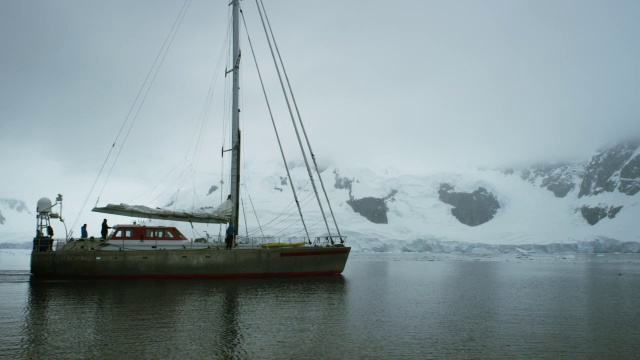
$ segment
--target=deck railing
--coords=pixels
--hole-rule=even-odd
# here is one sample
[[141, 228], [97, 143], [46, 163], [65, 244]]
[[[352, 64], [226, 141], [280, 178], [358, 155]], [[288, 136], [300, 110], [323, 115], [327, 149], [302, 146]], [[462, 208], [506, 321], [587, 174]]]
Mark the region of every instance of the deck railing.
[[[298, 244], [302, 242], [308, 243], [304, 237], [255, 237], [237, 236], [237, 244], [245, 246], [258, 246], [262, 244], [268, 244], [272, 243], [279, 244]], [[33, 252], [44, 252], [59, 251], [68, 243], [68, 239], [56, 239], [45, 237], [41, 237], [33, 239]], [[312, 245], [324, 246], [327, 245], [339, 244], [341, 243], [339, 238], [333, 237], [333, 244], [331, 242], [331, 238], [327, 236], [325, 237], [317, 237], [312, 240]], [[224, 240], [218, 241], [214, 240], [207, 243], [211, 244], [216, 244], [224, 246]], [[72, 241], [76, 241], [99, 242], [99, 239], [80, 239]], [[117, 241], [111, 244], [117, 246]], [[343, 236], [344, 241], [346, 242], [346, 237]], [[191, 241], [192, 245], [195, 241]], [[124, 249], [124, 243], [122, 248]]]

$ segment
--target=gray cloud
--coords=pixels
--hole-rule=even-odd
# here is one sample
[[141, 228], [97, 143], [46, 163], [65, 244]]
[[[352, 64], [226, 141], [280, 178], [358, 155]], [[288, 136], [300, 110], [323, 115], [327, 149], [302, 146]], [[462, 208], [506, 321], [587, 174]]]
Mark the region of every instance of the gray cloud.
[[[331, 1], [313, 2], [281, 1], [266, 4], [317, 156], [343, 164], [388, 165], [413, 171], [474, 166], [501, 166], [513, 163], [584, 158], [604, 143], [639, 134], [640, 54], [640, 3], [633, 1], [503, 1], [481, 2], [457, 1], [412, 1], [395, 4], [378, 1]], [[3, 191], [29, 193], [34, 188], [70, 187], [78, 179], [93, 181], [154, 59], [183, 3], [179, 1], [40, 1], [0, 2], [0, 137], [4, 168], [12, 175], [1, 180]], [[199, 158], [188, 154], [222, 47], [228, 13], [227, 4], [194, 0], [152, 87], [113, 174], [120, 179], [140, 178], [142, 184], [156, 181], [152, 171], [182, 162], [209, 166], [212, 174], [220, 170], [221, 117], [227, 110], [224, 101], [214, 101]], [[247, 47], [243, 50], [242, 114], [245, 155], [256, 160], [278, 156], [261, 92], [252, 86], [256, 77]], [[254, 42], [262, 39], [252, 0], [243, 2]], [[290, 122], [282, 103], [274, 108], [283, 127]], [[37, 175], [43, 168], [58, 179], [44, 182]], [[275, 76], [267, 76], [269, 89], [279, 88]], [[259, 58], [265, 72], [270, 63], [269, 54]], [[222, 69], [217, 72], [219, 93], [224, 81]]]

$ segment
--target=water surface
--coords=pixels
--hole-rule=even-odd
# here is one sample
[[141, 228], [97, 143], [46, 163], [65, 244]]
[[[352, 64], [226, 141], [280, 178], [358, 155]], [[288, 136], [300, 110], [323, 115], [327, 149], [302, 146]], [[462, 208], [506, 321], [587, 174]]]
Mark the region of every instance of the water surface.
[[491, 255], [359, 254], [352, 254], [343, 276], [222, 280], [218, 279], [34, 280], [21, 270], [0, 271], [0, 358], [24, 359], [43, 358], [77, 358], [86, 359], [117, 358], [250, 358], [273, 359], [300, 358], [415, 358], [636, 358], [640, 351], [640, 309], [640, 259], [639, 255], [574, 256], [568, 257], [532, 255], [530, 259], [518, 259], [513, 255]]

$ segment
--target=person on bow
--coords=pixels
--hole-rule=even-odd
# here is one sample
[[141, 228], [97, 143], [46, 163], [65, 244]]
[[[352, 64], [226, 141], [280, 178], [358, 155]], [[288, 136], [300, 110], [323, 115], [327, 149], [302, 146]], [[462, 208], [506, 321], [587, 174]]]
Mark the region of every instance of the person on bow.
[[81, 238], [84, 239], [88, 238], [87, 225], [88, 224], [84, 224], [81, 228]]
[[108, 232], [108, 229], [112, 228], [107, 225], [107, 219], [104, 219], [103, 224], [102, 222], [101, 235], [103, 240], [106, 240]]
[[232, 222], [230, 222], [228, 227], [226, 231], [226, 237], [225, 239], [226, 249], [231, 250], [233, 246], [234, 239], [235, 233], [235, 228]]

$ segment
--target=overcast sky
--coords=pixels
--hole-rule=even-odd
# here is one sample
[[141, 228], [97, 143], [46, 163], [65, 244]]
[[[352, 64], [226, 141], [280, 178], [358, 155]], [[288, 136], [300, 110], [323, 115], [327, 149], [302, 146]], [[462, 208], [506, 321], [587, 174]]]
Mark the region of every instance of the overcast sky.
[[[393, 168], [419, 173], [433, 170], [587, 158], [597, 147], [640, 133], [640, 1], [539, 1], [388, 1], [340, 0], [306, 1], [264, 0], [318, 160], [345, 166], [362, 165]], [[111, 1], [0, 0], [0, 136], [3, 174], [0, 178], [0, 196], [30, 200], [60, 192], [84, 200], [173, 24], [185, 4], [183, 0]], [[195, 157], [191, 154], [210, 85], [216, 77], [216, 94], [224, 93], [224, 65], [215, 72], [227, 32], [228, 0], [192, 0], [121, 153], [110, 181], [127, 196], [144, 191], [177, 163], [212, 166], [198, 171], [219, 177], [222, 119], [227, 107], [223, 100], [214, 98], [203, 133], [204, 141]], [[264, 101], [255, 81], [255, 68], [243, 36], [242, 119], [244, 154], [250, 162], [279, 157]], [[264, 43], [253, 0], [242, 2], [253, 42]], [[271, 60], [260, 44], [258, 58], [266, 72]], [[283, 125], [290, 121], [282, 105], [275, 105], [278, 119]], [[269, 89], [278, 87], [275, 75], [267, 75]], [[127, 199], [108, 199], [116, 203]]]

